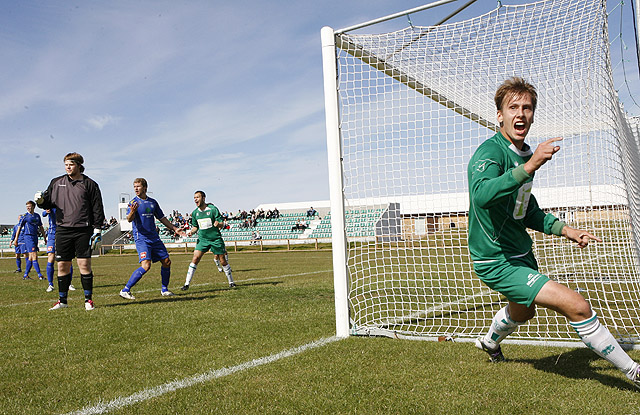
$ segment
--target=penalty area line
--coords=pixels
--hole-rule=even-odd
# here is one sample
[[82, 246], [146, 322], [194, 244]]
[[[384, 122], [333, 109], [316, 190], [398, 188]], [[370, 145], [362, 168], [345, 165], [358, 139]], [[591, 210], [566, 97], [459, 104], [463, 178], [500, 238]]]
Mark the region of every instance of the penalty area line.
[[185, 388], [227, 376], [239, 372], [263, 365], [275, 362], [284, 358], [296, 355], [309, 350], [324, 346], [342, 339], [339, 337], [334, 336], [321, 339], [306, 344], [264, 357], [255, 359], [235, 366], [212, 370], [208, 372], [190, 377], [170, 382], [151, 388], [145, 389], [128, 396], [120, 397], [105, 403], [99, 401], [96, 405], [89, 407], [85, 407], [79, 410], [68, 413], [64, 415], [79, 415], [100, 414], [125, 407]]

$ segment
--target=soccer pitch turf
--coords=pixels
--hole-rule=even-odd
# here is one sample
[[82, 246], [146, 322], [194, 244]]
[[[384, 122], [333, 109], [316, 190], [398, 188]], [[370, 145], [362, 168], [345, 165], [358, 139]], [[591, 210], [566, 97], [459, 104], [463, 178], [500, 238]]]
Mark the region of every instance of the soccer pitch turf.
[[[93, 259], [95, 311], [84, 311], [81, 286], [76, 274], [67, 310], [48, 311], [58, 293], [45, 293], [46, 281], [22, 281], [13, 259], [0, 259], [1, 360], [0, 371], [0, 414], [114, 413], [118, 414], [283, 413], [486, 413], [499, 414], [638, 413], [640, 394], [624, 378], [622, 374], [588, 350], [508, 345], [503, 349], [510, 362], [492, 366], [470, 343], [403, 341], [381, 338], [335, 339], [333, 281], [330, 251], [314, 251], [231, 253], [229, 259], [239, 288], [228, 290], [224, 274], [218, 272], [209, 253], [200, 264], [189, 291], [180, 291], [191, 255], [173, 253], [171, 288], [177, 296], [160, 297], [160, 266], [156, 263], [134, 288], [135, 301], [124, 300], [117, 295], [137, 265], [137, 256], [104, 256]], [[632, 357], [640, 359], [640, 353], [633, 350]], [[46, 260], [39, 258], [43, 271]]]

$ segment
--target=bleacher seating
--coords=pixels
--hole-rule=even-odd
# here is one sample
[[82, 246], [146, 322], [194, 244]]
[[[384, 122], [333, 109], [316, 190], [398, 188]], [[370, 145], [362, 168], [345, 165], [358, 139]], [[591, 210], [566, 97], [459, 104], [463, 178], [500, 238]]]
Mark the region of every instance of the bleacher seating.
[[[375, 236], [375, 225], [385, 211], [384, 207], [374, 209], [353, 209], [347, 210], [345, 214], [347, 237], [366, 237]], [[331, 213], [329, 212], [321, 221], [320, 223], [309, 236], [309, 238], [331, 238]]]
[[[231, 219], [226, 222], [232, 227], [221, 231], [224, 240], [228, 242], [237, 241], [249, 241], [253, 240], [253, 232], [257, 230], [263, 240], [273, 240], [296, 239], [300, 238], [303, 234], [305, 230], [294, 230], [292, 229], [301, 219], [305, 221], [308, 227], [311, 220], [317, 219], [317, 215], [312, 218], [308, 217], [305, 212], [299, 213], [281, 213], [279, 218], [267, 218], [258, 219], [255, 227], [240, 227], [245, 220], [237, 219]], [[161, 232], [161, 240], [165, 243], [170, 243], [175, 242], [171, 235], [163, 235], [164, 226], [157, 220], [155, 221]], [[197, 235], [187, 238], [183, 238], [182, 241], [187, 242], [197, 242]]]
[[305, 230], [294, 230], [292, 229], [301, 219], [305, 221], [308, 227], [311, 218], [307, 217], [306, 213], [281, 213], [280, 218], [258, 219], [255, 227], [242, 228], [241, 225], [244, 221], [239, 219], [234, 219], [227, 221], [231, 228], [222, 230], [223, 239], [226, 241], [234, 241], [253, 240], [253, 231], [258, 231], [263, 240], [292, 239], [299, 239]]

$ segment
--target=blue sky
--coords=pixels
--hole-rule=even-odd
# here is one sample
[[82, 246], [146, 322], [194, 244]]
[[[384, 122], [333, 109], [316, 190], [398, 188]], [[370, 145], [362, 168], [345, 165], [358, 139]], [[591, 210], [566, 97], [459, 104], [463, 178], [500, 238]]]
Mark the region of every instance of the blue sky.
[[[0, 47], [3, 63], [0, 78], [0, 171], [5, 202], [0, 205], [0, 224], [12, 224], [36, 190], [45, 189], [52, 177], [63, 174], [63, 155], [74, 150], [85, 156], [86, 173], [100, 184], [107, 216], [116, 216], [119, 193], [132, 193], [132, 180], [143, 176], [149, 181], [149, 190], [165, 210], [192, 211], [194, 190], [202, 189], [221, 210], [250, 209], [260, 204], [321, 200], [329, 198], [324, 112], [320, 30], [325, 25], [338, 29], [428, 3], [424, 1], [374, 0], [274, 1], [126, 1], [84, 2], [24, 0], [0, 2]], [[411, 15], [413, 25], [431, 25], [467, 2], [463, 0]], [[631, 22], [626, 22], [624, 38], [629, 49], [626, 64], [633, 90], [637, 92], [638, 75]], [[460, 20], [484, 14], [497, 6], [496, 0], [479, 0], [453, 20]], [[377, 31], [395, 30], [408, 25], [405, 17], [370, 29]], [[630, 113], [640, 113], [624, 90], [621, 95]], [[503, 0], [502, 4], [521, 4], [527, 1]]]

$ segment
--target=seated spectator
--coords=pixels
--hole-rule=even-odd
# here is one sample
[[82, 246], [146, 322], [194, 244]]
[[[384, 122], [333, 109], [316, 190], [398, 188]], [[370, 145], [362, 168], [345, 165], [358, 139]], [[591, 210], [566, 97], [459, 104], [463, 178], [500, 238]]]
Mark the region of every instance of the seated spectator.
[[307, 225], [305, 221], [301, 219], [292, 227], [292, 231], [295, 230], [305, 230], [307, 229]]
[[252, 232], [252, 240], [250, 244], [253, 245], [257, 245], [259, 240], [263, 239], [262, 238], [262, 237], [257, 230], [256, 230]]
[[307, 217], [312, 217], [316, 215], [317, 213], [317, 211], [312, 207], [311, 206], [309, 210], [307, 210]]

